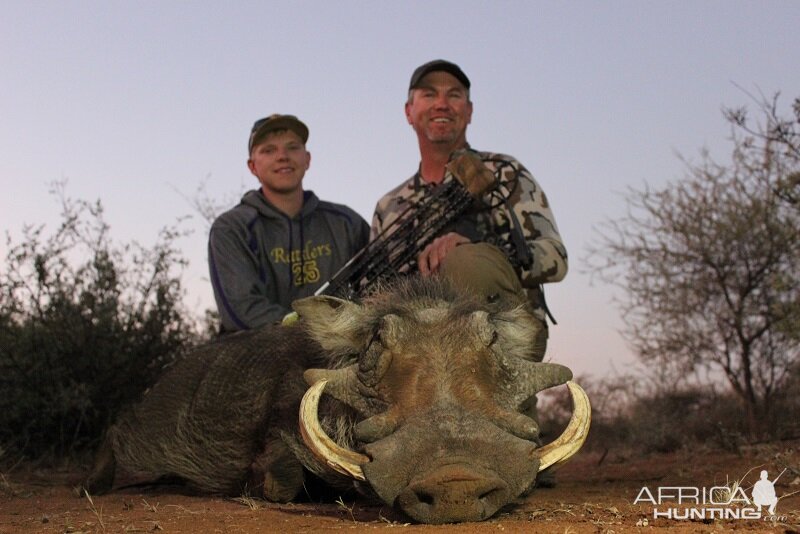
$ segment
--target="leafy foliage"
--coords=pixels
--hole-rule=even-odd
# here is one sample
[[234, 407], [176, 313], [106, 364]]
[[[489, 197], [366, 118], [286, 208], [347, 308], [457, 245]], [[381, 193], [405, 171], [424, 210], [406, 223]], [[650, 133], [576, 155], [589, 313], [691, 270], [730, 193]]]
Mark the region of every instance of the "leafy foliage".
[[195, 336], [195, 327], [183, 309], [180, 273], [186, 263], [174, 244], [181, 234], [176, 228], [163, 228], [155, 245], [147, 248], [135, 243], [114, 247], [100, 204], [67, 199], [63, 183], [57, 183], [52, 192], [61, 202], [61, 226], [48, 237], [43, 226], [26, 226], [18, 243], [7, 237], [8, 251], [4, 270], [0, 274], [0, 404], [0, 442], [6, 447], [34, 457], [47, 453], [61, 455], [93, 446], [121, 406], [141, 393]]
[[722, 374], [745, 407], [750, 433], [760, 433], [773, 409], [776, 397], [797, 370], [800, 340], [798, 315], [800, 311], [800, 220], [795, 179], [800, 171], [800, 103], [795, 105], [796, 120], [778, 118], [774, 101], [761, 103], [765, 127], [750, 127], [744, 110], [725, 112], [733, 128], [734, 149], [730, 163], [720, 165], [703, 152], [701, 164], [687, 164], [687, 177], [660, 189], [629, 189], [627, 196], [628, 215], [608, 222], [600, 232], [599, 246], [589, 251], [592, 268], [605, 279], [622, 287], [626, 296], [619, 301], [625, 317], [625, 335], [643, 363], [656, 372], [680, 379], [701, 371]]

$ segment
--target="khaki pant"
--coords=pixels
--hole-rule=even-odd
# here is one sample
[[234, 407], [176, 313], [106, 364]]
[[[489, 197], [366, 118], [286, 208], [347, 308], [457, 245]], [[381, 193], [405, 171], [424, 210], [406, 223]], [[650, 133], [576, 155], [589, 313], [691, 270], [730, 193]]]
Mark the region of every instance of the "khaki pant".
[[[527, 302], [527, 295], [516, 273], [505, 255], [498, 247], [485, 243], [473, 243], [458, 246], [448, 253], [440, 267], [440, 274], [456, 286], [490, 300], [498, 298], [507, 302], [520, 304]], [[546, 349], [548, 333], [546, 323], [540, 320], [541, 328], [534, 345], [534, 357], [536, 361], [542, 361]]]

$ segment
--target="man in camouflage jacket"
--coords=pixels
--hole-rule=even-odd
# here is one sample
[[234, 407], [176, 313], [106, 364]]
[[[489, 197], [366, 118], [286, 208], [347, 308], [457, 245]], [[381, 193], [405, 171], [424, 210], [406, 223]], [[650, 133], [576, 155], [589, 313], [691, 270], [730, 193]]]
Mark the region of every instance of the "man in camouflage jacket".
[[408, 101], [405, 106], [407, 120], [417, 134], [421, 157], [419, 169], [411, 178], [382, 197], [377, 204], [371, 228], [371, 237], [375, 238], [411, 205], [421, 202], [438, 186], [457, 176], [464, 183], [475, 173], [488, 173], [500, 183], [493, 195], [487, 195], [454, 225], [444, 229], [417, 257], [417, 267], [423, 275], [439, 273], [488, 297], [525, 299], [542, 325], [542, 334], [537, 345], [537, 358], [543, 357], [547, 337], [546, 308], [540, 284], [561, 281], [567, 273], [567, 255], [545, 194], [527, 169], [510, 156], [472, 150], [466, 140], [467, 125], [471, 122], [472, 104], [469, 98], [470, 81], [457, 65], [443, 60], [434, 60], [417, 68], [411, 78]]

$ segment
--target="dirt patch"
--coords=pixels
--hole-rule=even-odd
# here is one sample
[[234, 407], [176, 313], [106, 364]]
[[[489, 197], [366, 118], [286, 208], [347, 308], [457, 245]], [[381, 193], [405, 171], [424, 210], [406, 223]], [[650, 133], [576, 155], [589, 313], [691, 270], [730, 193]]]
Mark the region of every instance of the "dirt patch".
[[[800, 441], [751, 446], [737, 454], [710, 450], [690, 451], [643, 457], [605, 456], [581, 453], [558, 473], [556, 487], [538, 489], [531, 496], [482, 523], [437, 526], [412, 524], [390, 508], [347, 499], [338, 503], [275, 504], [245, 498], [235, 499], [189, 495], [175, 487], [125, 489], [90, 499], [76, 497], [73, 488], [83, 474], [17, 469], [0, 477], [0, 534], [35, 533], [135, 533], [154, 532], [185, 533], [350, 532], [392, 530], [403, 532], [433, 531], [445, 533], [467, 532], [584, 533], [669, 532], [673, 533], [745, 531], [750, 532], [800, 532], [800, 492], [800, 454]], [[645, 486], [657, 498], [658, 488], [729, 486], [739, 480], [743, 489], [734, 495], [749, 496], [762, 468], [773, 478], [787, 467], [775, 485], [777, 497], [776, 520], [711, 518], [706, 508], [706, 518], [672, 519], [662, 517], [670, 508], [678, 508], [677, 514], [699, 514], [690, 509], [705, 507], [667, 502], [660, 506], [635, 500]], [[654, 510], [663, 515], [654, 518]]]

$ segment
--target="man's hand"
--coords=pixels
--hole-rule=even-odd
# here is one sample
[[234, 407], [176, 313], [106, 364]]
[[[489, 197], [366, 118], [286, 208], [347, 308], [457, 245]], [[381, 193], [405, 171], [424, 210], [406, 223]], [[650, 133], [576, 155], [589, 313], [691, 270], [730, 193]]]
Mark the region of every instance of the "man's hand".
[[422, 276], [426, 277], [437, 272], [440, 265], [449, 252], [457, 246], [466, 243], [470, 243], [469, 239], [455, 232], [451, 232], [437, 238], [420, 253], [417, 259], [418, 267]]

